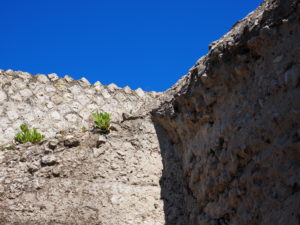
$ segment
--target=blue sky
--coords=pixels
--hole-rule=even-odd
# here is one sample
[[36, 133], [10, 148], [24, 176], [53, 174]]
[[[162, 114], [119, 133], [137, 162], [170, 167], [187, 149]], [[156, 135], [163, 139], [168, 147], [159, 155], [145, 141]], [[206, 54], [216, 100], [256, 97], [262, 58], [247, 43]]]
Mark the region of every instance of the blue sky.
[[133, 89], [140, 87], [145, 90], [162, 91], [169, 88], [182, 76], [187, 73], [188, 69], [203, 55], [207, 53], [209, 43], [219, 38], [227, 32], [235, 22], [243, 18], [260, 4], [262, 0], [251, 0], [245, 1], [235, 0], [118, 0], [22, 0], [0, 0], [1, 5], [0, 22], [1, 31], [0, 38], [0, 68], [26, 71], [33, 74], [40, 73], [47, 74], [55, 72], [62, 77], [67, 74], [76, 79], [85, 77], [92, 83], [98, 80], [105, 85], [114, 83], [121, 87], [128, 85]]

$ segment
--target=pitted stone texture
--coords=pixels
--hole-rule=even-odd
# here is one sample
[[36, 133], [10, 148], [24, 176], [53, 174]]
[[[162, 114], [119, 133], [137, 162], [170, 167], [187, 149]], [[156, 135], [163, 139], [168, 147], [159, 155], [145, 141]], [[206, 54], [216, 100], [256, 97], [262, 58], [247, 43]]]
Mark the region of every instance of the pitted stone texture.
[[157, 124], [164, 167], [161, 185], [162, 193], [166, 193], [165, 203], [166, 224], [215, 225], [239, 225], [243, 224], [278, 225], [298, 225], [300, 208], [300, 138], [299, 134], [300, 102], [300, 23], [300, 1], [288, 0], [266, 1], [256, 10], [234, 26], [230, 32], [210, 46], [210, 52], [199, 60], [186, 76], [164, 94], [167, 100], [160, 109], [156, 110], [153, 114]]
[[17, 150], [0, 151], [0, 224], [10, 225], [15, 224], [83, 224], [124, 225], [128, 224], [153, 225], [164, 225], [164, 217], [159, 182], [161, 176], [162, 166], [155, 130], [149, 116], [117, 124], [112, 124], [115, 128], [106, 137], [90, 131], [85, 132], [72, 130], [63, 135], [59, 134], [40, 145], [25, 144], [17, 146]]

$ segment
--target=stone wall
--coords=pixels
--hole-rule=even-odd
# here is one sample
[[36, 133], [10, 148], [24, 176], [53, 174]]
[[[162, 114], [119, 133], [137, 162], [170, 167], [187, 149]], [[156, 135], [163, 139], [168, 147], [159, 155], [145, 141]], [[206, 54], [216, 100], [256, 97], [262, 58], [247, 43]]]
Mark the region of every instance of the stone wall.
[[231, 31], [219, 40], [211, 44], [209, 53], [200, 59], [187, 75], [167, 92], [173, 96], [152, 114], [156, 124], [164, 165], [163, 174], [164, 182], [161, 188], [169, 193], [169, 198], [164, 203], [167, 208], [166, 224], [219, 225], [263, 224], [298, 225], [300, 216], [300, 77], [300, 1], [288, 0], [276, 0], [266, 1], [256, 10], [234, 26]]
[[84, 78], [77, 81], [68, 76], [61, 79], [55, 74], [44, 75], [40, 74], [33, 76], [25, 72], [8, 70], [9, 71], [0, 71], [0, 146], [12, 141], [21, 124], [26, 123], [31, 127], [35, 127], [48, 137], [52, 137], [56, 133], [63, 130], [74, 129], [80, 129], [84, 126], [88, 128], [92, 126], [91, 115], [95, 112], [108, 112], [112, 114], [113, 122], [122, 121], [122, 113], [134, 114], [144, 105], [156, 99], [160, 93], [152, 92], [144, 92], [142, 89], [132, 90], [128, 87], [120, 88], [113, 84], [106, 86], [97, 81], [93, 86]]
[[[128, 88], [120, 89], [113, 85], [105, 86], [98, 83], [92, 86], [84, 79], [75, 81], [68, 77], [59, 80], [55, 74], [32, 76], [24, 72], [0, 71], [0, 145], [12, 141], [19, 125], [25, 122], [47, 134], [47, 139], [38, 145], [27, 144], [19, 145], [13, 150], [0, 151], [0, 224], [94, 224], [113, 225], [136, 224], [163, 225], [239, 225], [243, 224], [280, 225], [299, 225], [300, 211], [300, 49], [300, 0], [266, 0], [259, 8], [234, 25], [230, 32], [217, 41], [211, 44], [209, 53], [197, 61], [190, 71], [171, 88], [163, 93], [147, 93], [140, 90], [132, 91]], [[99, 110], [112, 113], [114, 122], [110, 134], [103, 136], [90, 129], [84, 133], [82, 126], [92, 127], [91, 113]], [[67, 131], [62, 136], [61, 130]]]
[[129, 118], [118, 124], [113, 124], [110, 133], [106, 135], [101, 135], [95, 132], [89, 131], [74, 130], [63, 135], [58, 134], [52, 138], [48, 138], [38, 145], [28, 143], [18, 146], [13, 150], [0, 151], [0, 225], [58, 225], [82, 225], [86, 224], [93, 225], [164, 225], [164, 217], [163, 202], [161, 198], [161, 190], [159, 182], [161, 176], [162, 166], [158, 142], [155, 130], [149, 114], [138, 118]]
[[[27, 73], [18, 71], [0, 71], [0, 77], [0, 147], [10, 145], [19, 129], [20, 124], [25, 122], [31, 127], [37, 128], [47, 136], [39, 145], [29, 144], [18, 145], [12, 150], [0, 150], [0, 224], [27, 224], [41, 225], [48, 224], [83, 224], [122, 225], [126, 224], [155, 225], [160, 225], [164, 224], [163, 204], [159, 182], [161, 176], [162, 166], [157, 137], [149, 112], [160, 103], [160, 93], [150, 92], [145, 92], [140, 89], [133, 91], [129, 87], [119, 88], [112, 84], [107, 86], [102, 85], [98, 82], [91, 86], [85, 78], [77, 81], [67, 76], [61, 80], [54, 74], [33, 76]], [[92, 130], [93, 123], [92, 112], [111, 112], [112, 120], [110, 134], [102, 135]], [[82, 126], [89, 128], [83, 131]]]

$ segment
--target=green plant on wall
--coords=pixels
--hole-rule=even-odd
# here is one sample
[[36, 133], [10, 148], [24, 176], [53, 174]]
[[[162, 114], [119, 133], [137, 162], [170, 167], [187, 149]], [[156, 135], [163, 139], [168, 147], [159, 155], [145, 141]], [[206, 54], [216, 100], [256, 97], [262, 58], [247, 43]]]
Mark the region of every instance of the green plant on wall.
[[17, 147], [14, 145], [8, 145], [10, 146], [2, 147], [1, 146], [0, 151], [9, 150], [13, 150]]
[[40, 134], [37, 130], [36, 128], [31, 129], [30, 130], [26, 124], [23, 124], [20, 126], [21, 132], [17, 133], [15, 138], [17, 142], [21, 143], [22, 144], [28, 142], [34, 143], [38, 143], [44, 139], [45, 137], [45, 135]]
[[82, 126], [82, 132], [87, 132], [88, 129], [84, 126]]
[[96, 128], [98, 128], [99, 129], [101, 134], [105, 134], [109, 133], [110, 127], [111, 118], [111, 114], [107, 113], [106, 112], [102, 113], [97, 112], [97, 113], [92, 114]]

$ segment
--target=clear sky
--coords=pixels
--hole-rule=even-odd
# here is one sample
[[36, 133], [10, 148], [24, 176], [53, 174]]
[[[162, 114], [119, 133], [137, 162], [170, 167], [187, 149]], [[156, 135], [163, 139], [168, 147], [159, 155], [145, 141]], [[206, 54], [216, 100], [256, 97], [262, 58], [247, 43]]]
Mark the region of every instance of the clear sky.
[[85, 77], [92, 83], [98, 80], [105, 85], [114, 83], [121, 87], [128, 85], [133, 89], [140, 87], [145, 90], [162, 91], [171, 87], [199, 58], [207, 53], [209, 43], [223, 36], [232, 26], [236, 21], [240, 20], [257, 7], [262, 1], [258, 0], [119, 0], [0, 0], [1, 5], [0, 22], [0, 68], [5, 70], [9, 69], [26, 71], [32, 74], [40, 73], [47, 74], [55, 72], [62, 77], [67, 74], [76, 79]]

